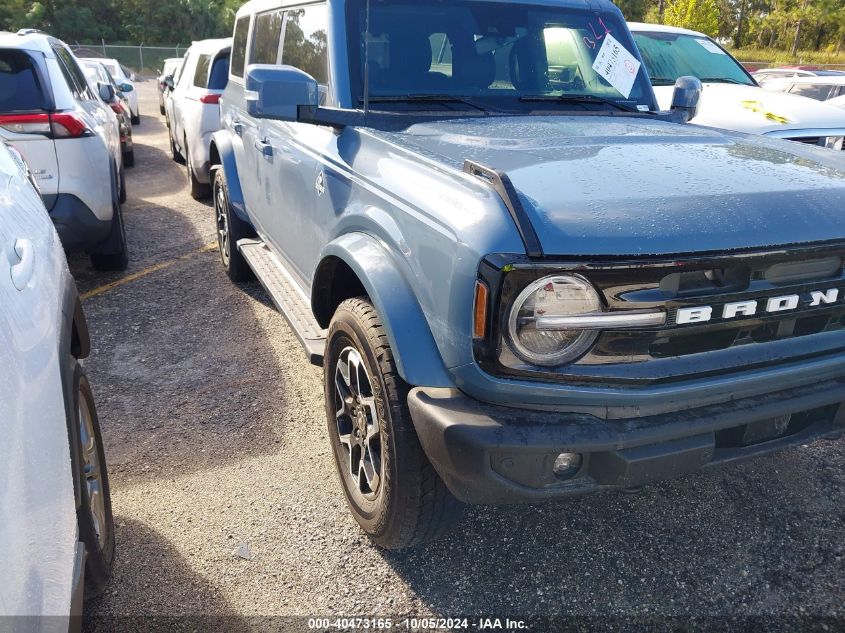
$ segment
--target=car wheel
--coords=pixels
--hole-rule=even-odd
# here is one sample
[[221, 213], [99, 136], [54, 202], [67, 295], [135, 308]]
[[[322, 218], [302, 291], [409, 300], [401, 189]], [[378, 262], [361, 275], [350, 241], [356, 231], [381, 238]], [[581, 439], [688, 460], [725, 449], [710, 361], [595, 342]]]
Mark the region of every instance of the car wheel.
[[163, 117], [166, 113], [165, 106], [160, 104], [160, 113]]
[[247, 281], [254, 278], [254, 273], [237, 248], [237, 242], [242, 239], [255, 237], [255, 233], [250, 226], [241, 220], [234, 212], [231, 206], [223, 167], [213, 170], [213, 196], [219, 251], [222, 263], [230, 279], [235, 282]]
[[185, 138], [183, 146], [185, 149], [185, 160], [190, 194], [193, 199], [198, 200], [202, 200], [208, 198], [211, 192], [211, 188], [208, 184], [200, 183], [196, 177], [190, 151], [188, 147], [187, 139]]
[[77, 511], [79, 538], [86, 548], [85, 576], [86, 598], [95, 596], [102, 592], [111, 574], [115, 550], [114, 527], [108, 475], [100, 427], [94, 400], [90, 385], [80, 365], [74, 360], [74, 384], [76, 388], [74, 413], [76, 417], [74, 431], [71, 435], [77, 443], [78, 459], [77, 467], [80, 486], [81, 504]]
[[94, 251], [90, 253], [90, 259], [93, 267], [100, 271], [122, 271], [128, 267], [128, 250], [121, 206], [115, 203], [110, 234], [99, 248], [106, 252]]
[[133, 149], [123, 154], [123, 158], [124, 166], [128, 168], [131, 168], [135, 166], [135, 162], [134, 149]]
[[175, 142], [172, 135], [172, 129], [169, 134], [170, 152], [171, 157], [173, 161], [179, 164], [184, 164], [184, 159], [176, 147]]
[[415, 431], [407, 404], [408, 385], [398, 374], [389, 343], [377, 311], [366, 298], [357, 298], [343, 302], [336, 312], [329, 328], [324, 366], [324, 387], [328, 429], [338, 473], [348, 506], [359, 525], [376, 544], [387, 549], [400, 549], [436, 540], [454, 526], [461, 516], [463, 505], [448, 490], [425, 455]]
[[137, 126], [141, 124], [141, 119], [140, 114], [135, 115], [131, 116], [131, 123], [133, 126]]

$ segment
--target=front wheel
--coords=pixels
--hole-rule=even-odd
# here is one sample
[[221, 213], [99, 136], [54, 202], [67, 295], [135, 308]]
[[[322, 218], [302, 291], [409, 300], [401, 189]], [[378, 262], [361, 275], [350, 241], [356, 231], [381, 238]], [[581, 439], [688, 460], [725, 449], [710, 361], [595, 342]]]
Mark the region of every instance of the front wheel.
[[366, 297], [344, 301], [336, 312], [328, 332], [324, 370], [324, 387], [328, 429], [337, 468], [348, 506], [359, 525], [376, 544], [387, 549], [401, 549], [435, 540], [450, 530], [460, 518], [463, 506], [449, 491], [434, 469], [423, 451], [412, 422], [407, 404], [408, 386], [398, 374], [389, 343], [378, 313]]

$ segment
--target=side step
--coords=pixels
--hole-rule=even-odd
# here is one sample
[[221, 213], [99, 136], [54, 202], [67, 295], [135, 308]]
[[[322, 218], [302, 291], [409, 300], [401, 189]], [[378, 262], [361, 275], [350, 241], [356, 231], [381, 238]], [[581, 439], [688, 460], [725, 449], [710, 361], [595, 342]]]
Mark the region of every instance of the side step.
[[319, 326], [312, 314], [310, 302], [279, 259], [266, 246], [263, 241], [252, 239], [244, 239], [237, 242], [237, 247], [250, 266], [261, 283], [300, 341], [310, 362], [315, 365], [322, 366], [327, 332]]

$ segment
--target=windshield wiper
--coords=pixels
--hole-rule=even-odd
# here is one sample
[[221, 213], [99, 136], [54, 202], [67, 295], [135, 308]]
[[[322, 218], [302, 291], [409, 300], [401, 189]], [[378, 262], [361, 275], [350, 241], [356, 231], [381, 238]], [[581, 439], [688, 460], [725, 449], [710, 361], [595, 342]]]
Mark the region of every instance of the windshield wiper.
[[651, 82], [653, 86], [664, 86], [673, 85], [677, 82], [671, 78], [665, 77], [650, 77]]
[[740, 85], [751, 85], [744, 82], [739, 81], [731, 78], [723, 77], [717, 77], [715, 78], [700, 78], [700, 81], [704, 83], [726, 83]]
[[596, 104], [609, 105], [622, 111], [640, 114], [638, 110], [621, 104], [613, 100], [593, 95], [565, 95], [524, 95], [520, 97], [520, 101], [525, 102], [546, 102], [565, 103], [588, 104]]
[[[467, 105], [483, 112], [489, 112], [488, 108], [476, 102], [469, 98], [460, 96], [433, 94], [410, 94], [408, 95], [390, 95], [378, 96], [372, 95], [367, 99], [371, 103], [439, 103], [443, 104], [456, 103]], [[361, 98], [358, 102], [363, 103], [365, 99]]]

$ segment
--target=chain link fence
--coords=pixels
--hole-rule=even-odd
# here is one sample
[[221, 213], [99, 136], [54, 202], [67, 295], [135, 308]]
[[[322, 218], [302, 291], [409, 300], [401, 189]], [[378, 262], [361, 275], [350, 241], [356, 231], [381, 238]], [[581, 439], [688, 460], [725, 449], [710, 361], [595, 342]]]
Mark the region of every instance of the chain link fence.
[[70, 47], [78, 57], [90, 57], [115, 59], [123, 66], [140, 77], [145, 78], [155, 77], [159, 75], [166, 59], [171, 58], [181, 58], [189, 46], [178, 45], [171, 47], [149, 46], [116, 45], [104, 44], [82, 44], [76, 43]]

